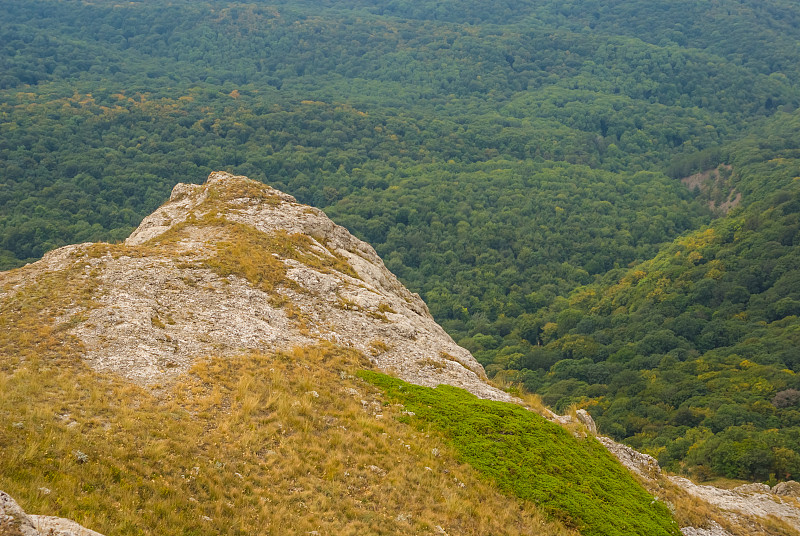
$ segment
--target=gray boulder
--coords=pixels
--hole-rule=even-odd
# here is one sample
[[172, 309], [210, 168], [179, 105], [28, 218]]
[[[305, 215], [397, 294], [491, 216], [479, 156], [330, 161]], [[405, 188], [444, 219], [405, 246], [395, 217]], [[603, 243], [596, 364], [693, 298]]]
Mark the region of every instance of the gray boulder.
[[788, 481], [779, 483], [772, 488], [772, 493], [781, 496], [796, 497], [800, 498], [800, 483], [792, 480]]
[[49, 516], [28, 515], [11, 496], [0, 490], [0, 536], [104, 536], [99, 533], [86, 528], [71, 520]]

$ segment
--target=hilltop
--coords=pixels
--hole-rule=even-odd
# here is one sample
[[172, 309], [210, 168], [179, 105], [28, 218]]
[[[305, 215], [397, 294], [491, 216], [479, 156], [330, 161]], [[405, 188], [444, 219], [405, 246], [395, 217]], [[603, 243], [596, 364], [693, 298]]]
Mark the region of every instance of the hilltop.
[[59, 249], [7, 278], [1, 295], [13, 298], [26, 284], [45, 273], [68, 272], [72, 280], [90, 285], [98, 298], [90, 303], [75, 303], [57, 319], [56, 329], [64, 329], [82, 343], [88, 363], [96, 370], [112, 371], [141, 385], [160, 384], [188, 371], [198, 356], [239, 354], [254, 351], [285, 351], [326, 341], [366, 354], [378, 368], [394, 371], [399, 377], [424, 385], [453, 384], [490, 399], [510, 400], [510, 395], [486, 385], [482, 367], [435, 323], [419, 296], [411, 293], [388, 271], [372, 248], [329, 220], [321, 211], [298, 203], [292, 197], [248, 178], [214, 172], [204, 185], [177, 184], [168, 202], [146, 218], [122, 245], [82, 244]]
[[[369, 418], [394, 419], [387, 408], [425, 399], [424, 411], [403, 408], [397, 419], [467, 437], [479, 427], [480, 459], [518, 432], [534, 435], [526, 419], [502, 408], [515, 397], [585, 421], [681, 477], [744, 490], [745, 499], [682, 481], [681, 487], [726, 505], [790, 501], [767, 493], [800, 478], [800, 120], [800, 6], [795, 0], [506, 1], [489, 4], [465, 0], [278, 1], [175, 0], [168, 3], [58, 0], [5, 0], [0, 12], [0, 270], [21, 268], [0, 276], [0, 438], [10, 493], [30, 512], [73, 515], [97, 529], [121, 520], [111, 498], [89, 505], [109, 477], [127, 513], [190, 496], [155, 486], [157, 449], [114, 465], [133, 438], [107, 420], [134, 398], [126, 423], [151, 423], [152, 438], [230, 430], [231, 392], [243, 393], [224, 363], [257, 373], [283, 358], [299, 366], [288, 377], [342, 362], [291, 395], [271, 379], [269, 388], [305, 408], [305, 396], [350, 396]], [[730, 533], [776, 532], [680, 501], [660, 479], [644, 484], [671, 508], [680, 525], [710, 528], [710, 518]], [[501, 412], [519, 425], [515, 432], [459, 413], [453, 405], [474, 407], [443, 386], [432, 394], [371, 374], [378, 370], [427, 388], [444, 382], [487, 398], [475, 402], [475, 412]], [[116, 472], [90, 482], [77, 477], [91, 468], [76, 454], [94, 449], [88, 464], [107, 456]], [[177, 446], [174, 466], [211, 449], [193, 440]], [[548, 518], [584, 532], [570, 515], [552, 504], [537, 503]], [[203, 532], [190, 508], [164, 525]], [[131, 522], [128, 532], [157, 529], [158, 514]], [[510, 445], [500, 459], [510, 474], [539, 461], [511, 462]], [[93, 426], [109, 434], [63, 450]], [[75, 480], [47, 496], [48, 482], [68, 474]], [[537, 496], [543, 489], [505, 489], [501, 496]], [[440, 414], [459, 415], [464, 429], [439, 422]], [[175, 183], [199, 181], [218, 168], [229, 171], [202, 185]], [[191, 409], [203, 395], [219, 412]], [[218, 435], [221, 446], [244, 437], [227, 431]], [[301, 467], [313, 455], [293, 444]], [[219, 524], [233, 514], [201, 514]], [[107, 519], [91, 520], [86, 512], [107, 511]], [[362, 398], [367, 383], [382, 387]], [[78, 416], [103, 415], [89, 425]]]

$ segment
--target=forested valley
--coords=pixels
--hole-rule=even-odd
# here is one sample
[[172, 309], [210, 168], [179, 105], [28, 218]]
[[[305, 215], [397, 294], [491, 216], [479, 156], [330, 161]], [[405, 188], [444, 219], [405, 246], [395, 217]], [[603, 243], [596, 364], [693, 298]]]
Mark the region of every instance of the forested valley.
[[436, 320], [502, 384], [536, 393], [558, 411], [584, 407], [596, 418], [601, 432], [656, 457], [667, 469], [702, 480], [717, 476], [775, 482], [800, 476], [800, 40], [800, 5], [789, 0], [472, 1], [389, 0], [246, 2], [215, 0], [140, 1], [6, 0], [0, 6], [0, 269], [13, 269], [67, 243], [123, 240], [141, 219], [166, 200], [176, 182], [202, 182], [211, 170], [224, 170], [258, 179], [319, 208], [375, 247], [390, 269], [424, 298]]

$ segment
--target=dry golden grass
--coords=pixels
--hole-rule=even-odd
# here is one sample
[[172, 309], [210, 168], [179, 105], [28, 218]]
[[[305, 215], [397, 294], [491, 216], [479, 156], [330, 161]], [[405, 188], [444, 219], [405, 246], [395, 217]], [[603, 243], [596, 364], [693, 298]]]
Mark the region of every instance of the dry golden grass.
[[383, 313], [372, 311], [367, 311], [367, 316], [373, 319], [384, 323], [389, 322], [389, 320], [387, 316]]
[[229, 203], [236, 200], [246, 199], [256, 203], [261, 203], [271, 205], [278, 205], [282, 202], [280, 196], [266, 186], [251, 180], [230, 180], [223, 183], [218, 182], [202, 186], [208, 190], [207, 204]]
[[[345, 259], [329, 251], [327, 255], [318, 251], [309, 237], [299, 233], [290, 234], [281, 228], [271, 233], [266, 233], [248, 225], [228, 221], [217, 215], [208, 213], [200, 219], [190, 218], [151, 240], [144, 246], [138, 246], [150, 254], [164, 257], [175, 256], [178, 252], [176, 245], [189, 237], [194, 229], [202, 228], [209, 242], [214, 242], [213, 254], [199, 263], [188, 262], [188, 266], [209, 268], [224, 277], [234, 275], [245, 278], [256, 287], [271, 293], [279, 285], [294, 285], [286, 276], [287, 267], [280, 259], [291, 259], [324, 273], [338, 272], [357, 278], [357, 274]], [[126, 248], [133, 251], [137, 248]]]
[[378, 311], [381, 313], [396, 313], [396, 311], [389, 305], [385, 303], [380, 303], [378, 307]]
[[[419, 431], [394, 420], [403, 409], [386, 405], [379, 392], [352, 375], [370, 363], [356, 352], [325, 346], [298, 349], [291, 354], [253, 355], [202, 360], [178, 382], [151, 391], [91, 370], [80, 359], [81, 345], [66, 331], [91, 308], [95, 284], [80, 263], [62, 273], [38, 274], [22, 291], [0, 300], [0, 489], [11, 493], [28, 512], [69, 517], [105, 534], [308, 534], [436, 534], [438, 525], [451, 534], [510, 534], [563, 535], [575, 533], [542, 517], [533, 505], [505, 495], [457, 459], [436, 433]], [[194, 226], [203, 226], [225, 237], [205, 265], [224, 276], [235, 274], [268, 291], [287, 283], [285, 268], [271, 253], [300, 261], [319, 270], [353, 271], [342, 259], [319, 254], [306, 236], [282, 234], [267, 235], [245, 225], [229, 223], [212, 211], [213, 204], [231, 201], [210, 194], [205, 216], [191, 218], [145, 246], [95, 245], [87, 250], [88, 257], [169, 255]], [[675, 505], [678, 518], [685, 523], [714, 518], [728, 528], [731, 524], [700, 502], [667, 485], [653, 492]], [[535, 410], [546, 411], [540, 400], [508, 385]], [[373, 354], [388, 351], [386, 344], [376, 340], [370, 345]], [[233, 198], [260, 196], [247, 186]], [[382, 408], [380, 420], [362, 406]], [[153, 316], [154, 326], [170, 322], [170, 318]], [[768, 534], [732, 528], [733, 534]], [[772, 534], [788, 535], [796, 533], [778, 527]]]
[[[7, 274], [14, 276], [21, 274], [30, 282], [20, 291], [12, 292], [0, 301], [0, 356], [4, 356], [0, 364], [0, 372], [8, 373], [21, 363], [44, 356], [48, 357], [55, 365], [59, 360], [76, 355], [81, 350], [78, 341], [66, 334], [66, 329], [83, 319], [83, 314], [91, 305], [96, 285], [92, 278], [84, 277], [82, 267], [74, 266], [63, 272], [53, 273], [40, 273], [30, 268], [23, 268]], [[67, 311], [73, 311], [72, 315], [62, 316]]]
[[276, 286], [286, 282], [286, 267], [279, 259], [272, 255], [272, 248], [280, 241], [278, 237], [269, 237], [262, 233], [253, 233], [253, 237], [230, 236], [229, 240], [226, 231], [226, 240], [218, 242], [216, 254], [204, 262], [203, 266], [211, 269], [223, 277], [235, 275], [245, 278], [255, 287], [269, 293], [274, 292]]
[[[156, 397], [145, 390], [86, 370], [79, 361], [52, 367], [44, 359], [19, 366], [0, 380], [5, 395], [0, 403], [2, 459], [0, 463], [0, 488], [12, 493], [31, 512], [71, 517], [106, 534], [304, 534], [316, 529], [324, 534], [434, 534], [437, 524], [452, 534], [570, 534], [567, 530], [542, 520], [533, 506], [502, 495], [467, 466], [459, 464], [436, 435], [419, 432], [393, 419], [401, 408], [383, 407], [381, 420], [362, 409], [362, 398], [382, 404], [376, 392], [347, 373], [366, 364], [359, 354], [327, 347], [299, 349], [290, 355], [248, 355], [233, 359], [210, 359], [195, 366], [185, 378]], [[345, 393], [347, 388], [359, 390], [359, 396]]]
[[421, 368], [430, 367], [436, 372], [443, 372], [446, 367], [444, 363], [440, 360], [438, 360], [428, 357], [427, 357], [416, 360], [417, 366]]
[[548, 417], [552, 413], [547, 407], [539, 394], [530, 393], [523, 390], [520, 396], [528, 408], [540, 415]]
[[370, 342], [370, 352], [373, 357], [376, 357], [391, 350], [391, 348], [388, 344], [383, 341], [376, 339]]
[[132, 247], [102, 244], [90, 246], [89, 256], [100, 256], [110, 254], [115, 257], [123, 254], [131, 256], [154, 255], [165, 257], [191, 255], [193, 251], [185, 251], [179, 246], [182, 241], [203, 236], [208, 244], [214, 244], [210, 251], [212, 255], [199, 264], [185, 260], [186, 265], [210, 268], [223, 276], [236, 275], [245, 278], [255, 286], [270, 293], [279, 284], [287, 284], [286, 267], [279, 259], [293, 259], [309, 267], [325, 273], [336, 271], [358, 279], [358, 275], [345, 258], [322, 245], [323, 250], [308, 236], [301, 233], [289, 233], [281, 228], [267, 234], [249, 225], [226, 219], [225, 214], [239, 212], [242, 201], [273, 206], [282, 203], [281, 198], [267, 186], [253, 181], [241, 179], [203, 185], [207, 195], [205, 199], [188, 214], [185, 220], [175, 224], [167, 231], [153, 238], [143, 245]]

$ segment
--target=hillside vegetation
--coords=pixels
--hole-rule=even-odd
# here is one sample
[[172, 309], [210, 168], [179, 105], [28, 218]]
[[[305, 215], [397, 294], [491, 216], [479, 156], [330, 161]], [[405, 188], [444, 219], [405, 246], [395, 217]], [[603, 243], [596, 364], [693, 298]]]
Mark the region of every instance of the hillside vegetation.
[[[411, 290], [421, 293], [436, 318], [459, 343], [471, 350], [492, 376], [523, 383], [560, 409], [574, 403], [589, 407], [604, 432], [654, 454], [672, 469], [776, 481], [798, 475], [796, 316], [794, 273], [797, 207], [794, 203], [800, 94], [800, 5], [789, 0], [656, 0], [504, 2], [364, 0], [344, 4], [319, 0], [288, 0], [273, 3], [196, 0], [153, 1], [6, 0], [0, 6], [0, 270], [20, 266], [63, 244], [123, 238], [167, 197], [172, 186], [223, 169], [266, 182], [322, 209], [372, 245]], [[720, 167], [720, 183], [705, 192], [684, 188], [679, 178]], [[730, 193], [741, 202], [725, 219], [717, 209]], [[682, 395], [666, 394], [678, 384]]]

